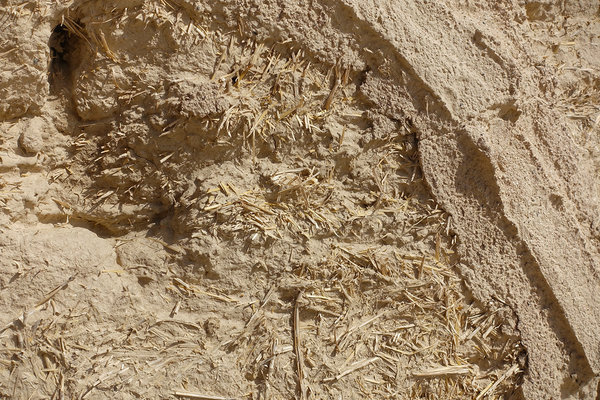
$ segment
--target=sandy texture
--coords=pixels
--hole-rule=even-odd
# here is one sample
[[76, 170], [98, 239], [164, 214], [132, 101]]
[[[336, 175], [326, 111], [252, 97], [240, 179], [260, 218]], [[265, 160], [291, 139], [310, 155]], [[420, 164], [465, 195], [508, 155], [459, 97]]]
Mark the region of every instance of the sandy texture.
[[4, 2], [1, 7], [0, 126], [0, 302], [6, 311], [0, 321], [0, 395], [9, 398], [183, 398], [194, 394], [206, 398], [594, 398], [599, 395], [600, 332], [600, 118], [600, 27], [598, 2], [515, 2], [326, 0], [310, 1], [131, 1]]

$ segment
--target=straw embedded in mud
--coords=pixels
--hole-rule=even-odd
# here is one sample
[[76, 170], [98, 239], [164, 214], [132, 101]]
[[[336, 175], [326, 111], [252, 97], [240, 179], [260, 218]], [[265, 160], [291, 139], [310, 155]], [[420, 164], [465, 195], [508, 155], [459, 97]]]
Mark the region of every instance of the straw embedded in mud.
[[[497, 37], [481, 27], [463, 26], [461, 12], [472, 13], [469, 7], [450, 10], [448, 4], [409, 2], [397, 17], [406, 34], [400, 35], [384, 14], [372, 18], [361, 2], [314, 1], [310, 10], [299, 11], [295, 4], [248, 2], [247, 9], [235, 9], [236, 2], [142, 1], [45, 4], [33, 1], [7, 7], [11, 30], [37, 20], [45, 30], [32, 36], [42, 51], [54, 50], [49, 72], [24, 60], [31, 55], [0, 32], [0, 55], [46, 85], [46, 72], [54, 73], [39, 100], [29, 92], [12, 97], [15, 107], [0, 110], [0, 227], [18, 225], [0, 237], [0, 246], [8, 263], [0, 279], [0, 301], [10, 312], [0, 334], [0, 366], [0, 395], [91, 398], [114, 392], [129, 398], [173, 397], [211, 399], [278, 398], [502, 398], [519, 391], [525, 375], [539, 377], [523, 345], [512, 289], [489, 296], [482, 282], [490, 270], [503, 271], [521, 293], [538, 278], [518, 279], [524, 269], [517, 263], [486, 264], [502, 233], [517, 231], [504, 219], [499, 185], [513, 177], [493, 178], [516, 160], [503, 158], [494, 141], [525, 130], [529, 103], [518, 91], [533, 77], [533, 66], [513, 66], [497, 47], [514, 40], [511, 35]], [[593, 140], [594, 80], [584, 89], [569, 92], [575, 108], [566, 115], [580, 122], [581, 139]], [[469, 220], [485, 245], [466, 253], [454, 233], [464, 228]], [[482, 5], [491, 21], [517, 21], [519, 14], [495, 9]], [[550, 198], [549, 208], [566, 210], [576, 200], [563, 194]], [[499, 255], [518, 258], [527, 250], [504, 241]], [[446, 188], [455, 188], [462, 203], [435, 202], [432, 192], [447, 200]], [[421, 160], [446, 151], [447, 163], [427, 167]], [[462, 209], [497, 222], [489, 232]], [[423, 44], [436, 34], [455, 54]], [[480, 122], [504, 133], [492, 139], [478, 132]], [[547, 140], [539, 133], [534, 141], [521, 143], [524, 150]], [[470, 83], [491, 88], [476, 98]], [[461, 29], [446, 32], [446, 18]], [[79, 274], [67, 287], [64, 281], [76, 269]], [[467, 171], [461, 178], [450, 175], [460, 167]], [[534, 306], [528, 321], [543, 315]], [[517, 85], [510, 74], [522, 68]], [[423, 24], [423, 14], [440, 23]], [[48, 296], [31, 296], [40, 286]], [[432, 30], [416, 36], [416, 26]], [[561, 370], [547, 379], [560, 382]], [[469, 65], [475, 75], [461, 75]], [[439, 81], [443, 72], [453, 80]]]

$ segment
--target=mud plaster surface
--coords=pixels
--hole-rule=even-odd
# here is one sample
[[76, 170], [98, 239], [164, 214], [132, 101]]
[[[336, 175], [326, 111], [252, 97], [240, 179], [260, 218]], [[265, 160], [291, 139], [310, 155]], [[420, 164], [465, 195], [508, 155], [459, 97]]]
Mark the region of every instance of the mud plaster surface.
[[230, 1], [216, 2], [163, 1], [159, 2], [6, 2], [2, 6], [0, 105], [1, 287], [3, 309], [0, 395], [10, 398], [84, 397], [89, 398], [174, 396], [180, 391], [244, 398], [397, 398], [466, 398], [498, 396], [533, 398], [596, 398], [600, 368], [599, 218], [599, 22], [597, 2], [462, 2], [328, 1], [298, 2]]

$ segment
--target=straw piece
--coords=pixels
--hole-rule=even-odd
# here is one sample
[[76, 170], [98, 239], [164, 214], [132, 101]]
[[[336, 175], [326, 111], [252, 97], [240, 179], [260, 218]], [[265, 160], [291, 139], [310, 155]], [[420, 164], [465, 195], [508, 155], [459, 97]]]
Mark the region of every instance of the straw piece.
[[296, 299], [294, 310], [294, 350], [296, 357], [296, 365], [298, 381], [298, 386], [300, 394], [300, 400], [303, 400], [305, 397], [305, 392], [303, 384], [304, 377], [303, 370], [303, 361], [300, 347], [301, 343], [300, 339], [299, 318], [299, 308], [303, 293], [304, 292], [300, 291]]
[[336, 79], [335, 83], [326, 100], [323, 105], [323, 110], [329, 110], [332, 104], [334, 98], [340, 86], [341, 82], [340, 78]]
[[47, 294], [46, 296], [37, 303], [35, 305], [36, 308], [39, 307], [47, 302], [55, 296], [58, 292], [67, 288], [69, 283], [73, 281], [77, 275], [73, 275], [66, 281], [62, 284], [58, 286]]
[[334, 377], [324, 379], [323, 382], [327, 383], [328, 382], [332, 382], [336, 381], [349, 374], [357, 370], [365, 367], [381, 359], [380, 357], [375, 357], [367, 359], [352, 364], [350, 368], [342, 372]]
[[178, 397], [184, 397], [196, 399], [207, 400], [236, 400], [238, 399], [232, 398], [219, 396], [207, 395], [198, 393], [183, 391], [174, 391], [174, 395]]
[[116, 55], [109, 47], [104, 34], [102, 31], [99, 31], [99, 35], [100, 39], [99, 39], [101, 46], [104, 50], [107, 56], [114, 62], [118, 62], [118, 59]]
[[363, 322], [350, 328], [339, 338], [338, 343], [340, 343], [349, 337], [350, 334], [370, 324], [384, 315], [386, 313], [382, 313], [370, 318]]
[[198, 325], [194, 323], [186, 321], [171, 319], [165, 319], [161, 320], [157, 320], [152, 326], [165, 323], [173, 323], [193, 328], [199, 331], [203, 329]]
[[169, 313], [170, 318], [172, 318], [177, 315], [181, 306], [181, 300], [178, 300], [172, 310], [170, 314]]
[[458, 365], [456, 366], [443, 366], [434, 368], [427, 370], [412, 373], [413, 376], [419, 378], [433, 378], [451, 375], [464, 375], [471, 374], [472, 370], [470, 365]]
[[489, 392], [491, 395], [497, 387], [505, 380], [511, 376], [518, 371], [520, 367], [517, 363], [510, 367], [498, 380], [484, 389], [476, 398], [476, 400], [480, 400]]

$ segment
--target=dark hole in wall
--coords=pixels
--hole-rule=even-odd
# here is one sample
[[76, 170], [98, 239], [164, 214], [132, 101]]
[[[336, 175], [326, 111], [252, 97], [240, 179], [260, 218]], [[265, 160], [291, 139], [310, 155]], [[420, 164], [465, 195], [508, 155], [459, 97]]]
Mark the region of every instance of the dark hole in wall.
[[78, 65], [81, 58], [82, 42], [81, 38], [68, 30], [66, 26], [59, 24], [53, 29], [48, 43], [50, 54], [50, 59], [48, 75], [48, 79], [51, 95], [58, 95], [65, 89], [69, 89], [72, 85], [72, 72]]

